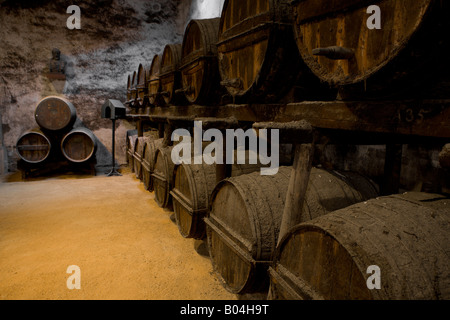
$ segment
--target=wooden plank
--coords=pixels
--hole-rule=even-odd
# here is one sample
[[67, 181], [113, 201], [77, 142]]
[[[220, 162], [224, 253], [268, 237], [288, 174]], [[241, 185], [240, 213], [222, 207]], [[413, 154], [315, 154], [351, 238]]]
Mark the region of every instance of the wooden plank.
[[216, 107], [193, 105], [184, 106], [154, 107], [150, 108], [148, 115], [129, 115], [127, 119], [134, 120], [141, 117], [147, 121], [160, 121], [164, 122], [170, 117], [188, 115], [192, 118], [220, 118], [224, 119], [233, 117], [240, 122], [288, 122], [304, 120], [308, 121], [313, 127], [321, 129], [340, 130], [348, 132], [354, 131], [385, 134], [442, 138], [450, 138], [450, 100], [412, 100], [408, 101], [382, 101], [352, 102], [334, 101], [328, 102], [320, 101], [293, 103], [285, 105], [273, 104], [251, 104], [236, 105], [232, 104]]
[[312, 166], [312, 162], [314, 154], [314, 144], [312, 143], [306, 144], [296, 145], [294, 162], [285, 203], [278, 240], [278, 244], [280, 244], [282, 238], [289, 230], [289, 229], [302, 222], [303, 206], [310, 177]]
[[326, 102], [308, 102], [289, 104], [279, 110], [274, 121], [286, 122], [303, 119], [307, 120], [313, 126], [318, 128], [393, 134], [406, 135], [414, 135], [428, 137], [450, 138], [450, 100], [424, 100], [422, 101], [393, 101], [371, 102], [344, 102], [340, 101]]
[[386, 147], [385, 165], [384, 172], [384, 177], [385, 181], [381, 187], [381, 195], [399, 194], [400, 182], [401, 171], [402, 159], [402, 153], [403, 145], [388, 144]]

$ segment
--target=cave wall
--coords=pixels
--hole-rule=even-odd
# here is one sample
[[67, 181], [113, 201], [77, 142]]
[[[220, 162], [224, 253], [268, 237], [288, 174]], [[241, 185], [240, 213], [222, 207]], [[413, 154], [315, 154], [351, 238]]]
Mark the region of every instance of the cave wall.
[[[41, 99], [50, 95], [65, 97], [75, 105], [79, 121], [94, 132], [104, 148], [110, 152], [112, 144], [111, 137], [111, 121], [101, 119], [101, 106], [108, 99], [126, 100], [127, 75], [137, 70], [140, 63], [150, 64], [154, 55], [162, 53], [165, 45], [169, 43], [180, 43], [187, 23], [193, 11], [191, 1], [173, 0], [116, 0], [50, 1], [0, 1], [0, 36], [2, 43], [0, 50], [0, 113], [2, 121], [2, 144], [9, 171], [16, 171], [18, 157], [15, 150], [16, 141], [23, 132], [37, 126], [34, 117], [35, 108]], [[59, 48], [67, 64], [65, 82], [51, 81], [45, 76], [53, 48]], [[126, 121], [118, 121], [116, 135], [116, 158], [121, 165], [126, 162], [125, 142], [126, 131], [134, 127]], [[71, 14], [66, 12], [69, 5], [78, 5], [81, 10], [81, 29], [70, 30], [66, 24]], [[103, 152], [99, 164], [110, 165], [107, 152]]]

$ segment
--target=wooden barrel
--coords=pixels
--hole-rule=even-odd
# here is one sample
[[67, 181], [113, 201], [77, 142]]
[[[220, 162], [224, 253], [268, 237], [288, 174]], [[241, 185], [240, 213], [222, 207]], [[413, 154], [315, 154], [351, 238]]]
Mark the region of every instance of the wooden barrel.
[[61, 148], [62, 152], [66, 159], [72, 162], [77, 163], [84, 163], [90, 160], [94, 157], [96, 151], [97, 145], [97, 141], [95, 136], [92, 131], [83, 127], [72, 129], [68, 134], [67, 133], [64, 137], [61, 142]]
[[163, 139], [153, 139], [146, 141], [143, 152], [142, 163], [142, 178], [145, 189], [151, 192], [154, 191], [152, 175], [154, 169], [156, 153], [157, 149], [162, 146]]
[[186, 29], [184, 36], [182, 47], [182, 57], [180, 69], [182, 78], [182, 91], [189, 102], [193, 104], [202, 104], [206, 105], [220, 101], [221, 95], [220, 76], [218, 67], [217, 48], [218, 34], [220, 18], [213, 19], [191, 20]]
[[161, 62], [161, 58], [159, 55], [155, 55], [152, 60], [152, 61], [149, 72], [148, 87], [149, 103], [152, 105], [160, 105], [161, 103], [160, 99], [161, 99], [160, 95], [161, 91], [161, 84], [159, 76], [160, 76]]
[[154, 170], [151, 176], [152, 176], [154, 189], [154, 194], [156, 203], [162, 208], [172, 209], [172, 198], [170, 194], [173, 184], [174, 164], [171, 157], [173, 146], [165, 147], [162, 146], [156, 149]]
[[131, 80], [132, 80], [130, 75], [128, 75], [127, 80], [127, 90], [126, 103], [128, 106], [131, 102]]
[[[375, 199], [349, 207], [311, 221], [300, 224], [292, 229], [282, 240], [275, 257], [274, 267], [270, 269], [271, 282], [270, 297], [274, 299], [331, 299], [345, 300], [349, 299], [378, 300], [448, 300], [450, 296], [450, 244], [448, 237], [450, 230], [450, 198], [438, 195], [419, 193], [410, 193]], [[367, 272], [370, 266], [378, 266], [380, 273], [380, 289], [369, 290], [367, 283], [375, 284], [370, 278], [374, 271]]]
[[[195, 164], [183, 164], [175, 166], [174, 176], [173, 178], [174, 184], [171, 193], [173, 200], [173, 207], [178, 227], [181, 235], [185, 238], [204, 239], [206, 236], [206, 228], [203, 219], [209, 213], [210, 203], [210, 197], [216, 185], [216, 165], [208, 165], [204, 163], [199, 165]], [[236, 164], [232, 166], [232, 176], [234, 177], [260, 170], [261, 165], [240, 165]]]
[[244, 102], [272, 102], [276, 101], [290, 90], [300, 71], [301, 61], [294, 39], [292, 27], [292, 17], [288, 0], [226, 0], [223, 7], [219, 29], [218, 50], [219, 67], [222, 83], [233, 97]]
[[138, 138], [137, 134], [133, 135], [131, 135], [127, 137], [127, 162], [132, 172], [134, 172], [134, 155], [136, 142]]
[[135, 144], [134, 153], [134, 172], [137, 179], [141, 180], [143, 179], [142, 162], [144, 151], [144, 147], [146, 143], [149, 139], [148, 137], [138, 137]]
[[49, 158], [51, 151], [52, 146], [51, 141], [40, 129], [33, 129], [22, 134], [19, 138], [16, 144], [16, 149], [19, 156], [24, 162], [31, 164], [37, 164], [42, 163]]
[[137, 87], [136, 85], [137, 93], [137, 103], [140, 108], [145, 107], [148, 103], [148, 88], [147, 75], [147, 71], [145, 67], [141, 64], [140, 64], [138, 69], [137, 78]]
[[[348, 86], [342, 90], [343, 97], [379, 97], [386, 92], [406, 91], [410, 86], [422, 83], [427, 74], [431, 80], [436, 72], [441, 72], [440, 66], [444, 60], [442, 54], [448, 46], [449, 39], [441, 30], [448, 30], [449, 26], [448, 20], [449, 6], [448, 1], [422, 0], [413, 1], [407, 0], [383, 0], [372, 3], [367, 1], [349, 0], [337, 1], [315, 0], [293, 1], [296, 41], [302, 58], [313, 72], [322, 80], [332, 85]], [[368, 6], [375, 4], [381, 9], [381, 29], [371, 29], [366, 25], [373, 12], [368, 15]]]
[[179, 70], [179, 66], [181, 61], [182, 48], [182, 44], [170, 44], [165, 47], [161, 60], [160, 78], [161, 88], [161, 94], [166, 105], [170, 105], [179, 104], [184, 102], [185, 100], [184, 94], [176, 91], [181, 88], [181, 74]]
[[35, 110], [35, 118], [37, 123], [43, 131], [63, 131], [71, 129], [77, 117], [76, 110], [73, 104], [67, 100], [63, 98], [53, 96], [49, 96], [41, 100], [38, 104]]
[[[213, 193], [210, 216], [206, 218], [208, 243], [211, 259], [215, 270], [227, 290], [236, 294], [263, 292], [268, 289], [269, 281], [267, 269], [273, 259], [273, 254], [276, 248], [291, 171], [292, 167], [281, 167], [278, 173], [273, 176], [261, 176], [259, 172], [228, 179], [218, 184]], [[307, 221], [313, 218], [373, 197], [377, 196], [376, 189], [372, 183], [359, 175], [331, 172], [313, 168], [303, 208], [304, 215], [302, 220]]]
[[137, 72], [135, 71], [134, 70], [131, 82], [131, 87], [130, 92], [131, 90], [131, 95], [130, 106], [134, 108], [137, 106]]

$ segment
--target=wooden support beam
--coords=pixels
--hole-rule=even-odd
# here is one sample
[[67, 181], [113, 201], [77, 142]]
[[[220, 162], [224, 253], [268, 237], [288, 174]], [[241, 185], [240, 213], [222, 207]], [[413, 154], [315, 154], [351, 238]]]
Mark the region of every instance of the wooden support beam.
[[287, 194], [282, 219], [278, 241], [279, 245], [281, 240], [293, 226], [297, 225], [302, 221], [303, 209], [303, 204], [304, 202], [312, 168], [312, 164], [315, 146], [313, 142], [309, 143], [295, 145], [295, 156]]
[[401, 168], [403, 149], [403, 145], [399, 144], [387, 144], [386, 147], [385, 163], [384, 172], [384, 179], [383, 184], [380, 191], [381, 195], [385, 196], [399, 193], [400, 184]]
[[283, 123], [268, 122], [254, 123], [253, 128], [258, 131], [263, 129], [272, 130], [279, 130], [280, 141], [294, 144], [294, 161], [284, 208], [278, 241], [287, 233], [289, 229], [298, 224], [302, 221], [303, 210], [303, 205], [310, 177], [314, 155], [315, 142], [318, 137], [316, 132], [309, 122], [302, 120]]
[[144, 121], [142, 120], [138, 120], [136, 125], [137, 125], [138, 138], [139, 137], [143, 137], [144, 133]]
[[176, 128], [169, 124], [165, 124], [164, 131], [164, 136], [162, 144], [163, 147], [167, 147], [172, 145], [173, 144], [172, 139], [172, 134], [175, 129]]
[[217, 184], [221, 181], [232, 176], [232, 166], [231, 164], [227, 164], [226, 153], [227, 152], [226, 147], [226, 138], [225, 129], [223, 129], [222, 132], [224, 138], [223, 143], [223, 149], [222, 156], [223, 154], [222, 164], [217, 163], [215, 164], [216, 168], [216, 184]]
[[158, 126], [158, 135], [160, 139], [163, 139], [164, 137], [165, 127], [163, 123], [159, 123]]
[[358, 132], [364, 132], [372, 134], [380, 134], [382, 138], [391, 138], [388, 136], [411, 136], [435, 138], [450, 138], [450, 99], [445, 100], [413, 100], [391, 101], [311, 101], [278, 105], [225, 105], [217, 107], [193, 105], [185, 106], [151, 107], [146, 115], [129, 114], [127, 118], [134, 119], [141, 117], [147, 119], [144, 121], [165, 121], [171, 117], [185, 117], [225, 119], [233, 118], [240, 122], [270, 122], [287, 123], [293, 121], [305, 120], [318, 129], [326, 129], [353, 133]]

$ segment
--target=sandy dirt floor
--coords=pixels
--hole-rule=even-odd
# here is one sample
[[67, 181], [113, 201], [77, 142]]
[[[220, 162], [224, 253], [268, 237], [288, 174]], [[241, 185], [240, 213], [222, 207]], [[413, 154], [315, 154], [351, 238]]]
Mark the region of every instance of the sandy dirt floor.
[[[0, 299], [72, 299], [129, 300], [235, 300], [236, 296], [229, 293], [224, 289], [213, 273], [209, 258], [199, 255], [193, 247], [199, 243], [193, 240], [181, 238], [177, 227], [170, 219], [171, 213], [160, 209], [153, 200], [154, 195], [144, 190], [143, 185], [128, 171], [121, 177], [63, 176], [23, 182], [14, 175], [1, 177], [0, 188]], [[71, 274], [67, 273], [67, 268], [72, 265], [79, 266], [81, 273], [81, 289], [68, 290], [67, 281]]]

